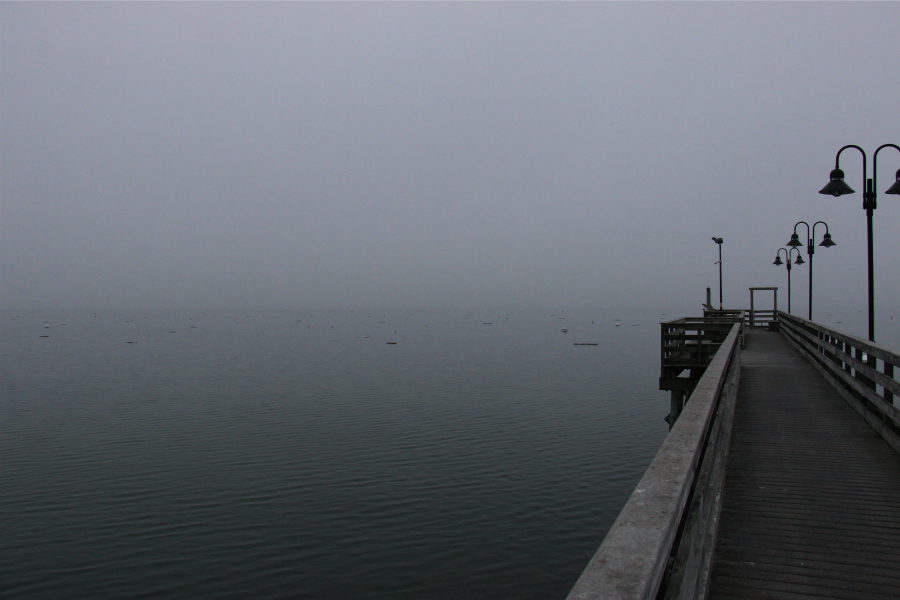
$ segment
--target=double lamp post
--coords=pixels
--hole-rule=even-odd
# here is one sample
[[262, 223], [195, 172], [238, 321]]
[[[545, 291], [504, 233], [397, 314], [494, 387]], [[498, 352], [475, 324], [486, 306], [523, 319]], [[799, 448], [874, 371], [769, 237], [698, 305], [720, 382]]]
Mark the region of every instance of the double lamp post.
[[[791, 252], [796, 251], [797, 253], [796, 259], [793, 264], [800, 265], [804, 264], [805, 262], [802, 258], [800, 250], [798, 248], [792, 247], [790, 249], [782, 247], [778, 249], [775, 261], [772, 263], [779, 266], [785, 263], [788, 274], [788, 313], [791, 313], [791, 271], [792, 267], [791, 258]], [[781, 261], [781, 252], [785, 252], [785, 261]]]
[[[873, 254], [873, 229], [872, 222], [873, 212], [877, 206], [876, 202], [877, 174], [877, 157], [879, 152], [886, 147], [892, 147], [900, 152], [900, 147], [894, 144], [885, 144], [877, 148], [873, 156], [873, 178], [867, 178], [867, 159], [865, 151], [857, 145], [846, 145], [839, 150], [836, 156], [835, 167], [831, 172], [829, 182], [819, 193], [838, 197], [842, 195], [856, 193], [844, 181], [844, 173], [840, 168], [839, 160], [842, 152], [849, 148], [857, 149], [863, 155], [863, 183], [865, 191], [863, 195], [863, 207], [866, 212], [867, 218], [868, 264], [868, 319], [869, 341], [875, 342], [874, 329], [874, 277]], [[900, 195], [900, 169], [896, 174], [896, 182], [884, 193], [889, 194]]]
[[[824, 225], [826, 230], [822, 241], [818, 246], [827, 247], [831, 247], [836, 245], [828, 231], [828, 224], [822, 221], [817, 221], [811, 228], [807, 222], [803, 221], [798, 221], [794, 227], [794, 231], [788, 244], [793, 249], [797, 249], [799, 258], [800, 248], [803, 245], [797, 233], [797, 227], [801, 224], [806, 226], [807, 239], [806, 243], [809, 265], [809, 289], [808, 312], [808, 319], [812, 321], [813, 273], [813, 256], [815, 252], [815, 247], [814, 243], [816, 226], [820, 224]], [[790, 279], [789, 281], [789, 298], [790, 296]], [[789, 303], [789, 308], [788, 312], [790, 312], [790, 300]], [[795, 264], [803, 264], [801, 261]]]

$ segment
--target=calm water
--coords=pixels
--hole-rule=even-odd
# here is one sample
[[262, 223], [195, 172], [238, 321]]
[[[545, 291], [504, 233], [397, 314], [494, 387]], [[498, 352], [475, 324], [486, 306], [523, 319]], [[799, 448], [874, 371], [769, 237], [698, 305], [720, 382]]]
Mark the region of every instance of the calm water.
[[[565, 598], [666, 435], [667, 394], [657, 390], [660, 313], [599, 309], [578, 311], [445, 311], [163, 312], [129, 311], [0, 313], [0, 523], [0, 596], [14, 598], [280, 598]], [[573, 342], [598, 342], [599, 346], [574, 346]]]

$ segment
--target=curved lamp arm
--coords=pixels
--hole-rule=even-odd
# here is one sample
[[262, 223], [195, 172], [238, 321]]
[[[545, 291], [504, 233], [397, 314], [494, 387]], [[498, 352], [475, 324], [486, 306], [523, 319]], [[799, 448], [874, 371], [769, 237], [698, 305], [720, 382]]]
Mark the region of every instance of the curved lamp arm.
[[804, 221], [798, 221], [794, 227], [793, 233], [790, 240], [787, 245], [794, 247], [798, 247], [802, 245], [802, 242], [799, 241], [799, 236], [797, 233], [797, 226], [801, 224], [805, 225], [807, 229], [807, 248], [809, 248], [810, 232], [810, 228], [808, 223]]
[[878, 154], [883, 148], [890, 147], [894, 148], [900, 152], [900, 147], [894, 144], [884, 144], [875, 151], [873, 158], [873, 181], [874, 189], [878, 190], [877, 189], [877, 158]]
[[856, 145], [846, 145], [837, 152], [835, 166], [836, 170], [840, 168], [839, 163], [841, 153], [845, 150], [849, 148], [854, 148], [858, 150], [862, 154], [863, 160], [863, 179], [865, 183], [866, 177], [866, 172], [867, 159], [865, 151], [860, 147]]
[[823, 221], [817, 221], [813, 226], [812, 239], [810, 243], [812, 246], [815, 242], [815, 226], [819, 224], [823, 224], [826, 229], [823, 240], [819, 245], [828, 248], [837, 244], [831, 239], [831, 235], [828, 228], [828, 224]]
[[785, 260], [787, 264], [787, 268], [790, 269], [790, 262], [789, 251], [783, 247], [778, 249], [776, 255], [776, 260], [772, 263], [777, 266], [782, 264], [780, 260], [781, 252], [784, 251], [785, 253]]

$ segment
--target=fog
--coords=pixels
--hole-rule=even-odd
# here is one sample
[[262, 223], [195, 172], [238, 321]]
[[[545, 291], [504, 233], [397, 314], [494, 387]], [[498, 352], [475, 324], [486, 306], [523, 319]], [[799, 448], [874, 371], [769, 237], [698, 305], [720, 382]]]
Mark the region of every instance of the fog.
[[[722, 236], [725, 305], [749, 306], [749, 286], [787, 286], [787, 272], [771, 263], [799, 220], [827, 222], [837, 246], [815, 253], [815, 302], [866, 307], [866, 231], [860, 154], [844, 153], [841, 164], [856, 194], [839, 198], [820, 195], [841, 145], [859, 144], [870, 154], [884, 142], [900, 144], [899, 3], [377, 3], [1, 3], [0, 16], [0, 307], [284, 308], [514, 306], [697, 305], [710, 285], [718, 296], [717, 237]], [[900, 153], [888, 148], [880, 154], [875, 234], [877, 302], [900, 299], [900, 197], [884, 195], [900, 165]], [[793, 270], [794, 312], [805, 307], [808, 264]]]

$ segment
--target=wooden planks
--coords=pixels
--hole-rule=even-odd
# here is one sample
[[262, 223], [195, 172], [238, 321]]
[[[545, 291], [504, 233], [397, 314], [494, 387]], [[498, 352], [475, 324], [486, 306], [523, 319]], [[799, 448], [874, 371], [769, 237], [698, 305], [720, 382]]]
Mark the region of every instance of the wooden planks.
[[717, 544], [713, 564], [710, 598], [819, 598], [900, 598], [900, 457], [779, 334], [765, 331], [748, 331], [746, 337]]

